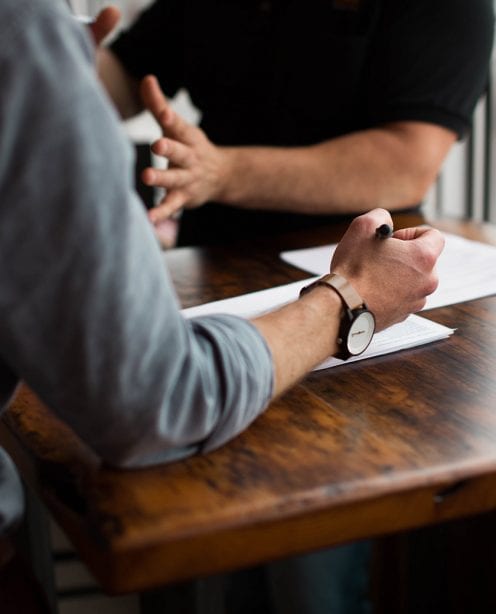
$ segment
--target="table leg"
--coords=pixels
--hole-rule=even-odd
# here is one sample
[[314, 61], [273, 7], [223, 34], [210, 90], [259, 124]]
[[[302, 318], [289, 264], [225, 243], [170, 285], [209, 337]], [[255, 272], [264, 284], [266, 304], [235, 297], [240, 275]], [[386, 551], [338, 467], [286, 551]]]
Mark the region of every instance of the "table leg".
[[469, 518], [453, 521], [384, 538], [377, 540], [374, 565], [375, 578], [373, 584], [375, 588], [374, 614], [442, 614], [491, 613], [496, 612], [496, 589], [493, 582], [496, 572], [496, 511]]
[[54, 571], [50, 535], [50, 529], [48, 513], [37, 497], [26, 485], [25, 487], [26, 512], [23, 521], [16, 533], [15, 540], [18, 550], [30, 565], [36, 579], [44, 591], [52, 614], [57, 614], [58, 610]]
[[140, 594], [140, 614], [224, 614], [224, 577], [220, 575], [177, 584]]

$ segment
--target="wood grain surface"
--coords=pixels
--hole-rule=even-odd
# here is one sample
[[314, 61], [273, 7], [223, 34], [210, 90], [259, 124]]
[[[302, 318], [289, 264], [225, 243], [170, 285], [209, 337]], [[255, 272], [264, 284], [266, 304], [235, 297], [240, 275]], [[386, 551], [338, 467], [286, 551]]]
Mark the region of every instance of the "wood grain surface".
[[[276, 402], [246, 431], [218, 451], [176, 463], [138, 471], [120, 471], [101, 465], [95, 454], [49, 411], [28, 388], [22, 386], [3, 420], [0, 439], [18, 465], [25, 479], [31, 483], [106, 591], [112, 593], [142, 590], [366, 537], [378, 536], [496, 509], [496, 297], [491, 297], [423, 313], [428, 317], [458, 330], [451, 338], [426, 346], [314, 373]], [[170, 250], [165, 259], [182, 303], [185, 307], [304, 278], [309, 275], [280, 261], [279, 250], [328, 243], [337, 239], [344, 228], [335, 227], [227, 248]], [[446, 230], [496, 244], [495, 227], [448, 221], [435, 224]], [[405, 226], [422, 220], [398, 216], [394, 226]]]

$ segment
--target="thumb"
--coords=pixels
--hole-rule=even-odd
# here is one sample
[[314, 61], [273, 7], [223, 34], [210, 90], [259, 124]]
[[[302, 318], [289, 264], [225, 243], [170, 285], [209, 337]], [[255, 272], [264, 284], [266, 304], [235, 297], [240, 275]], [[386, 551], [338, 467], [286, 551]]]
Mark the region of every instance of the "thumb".
[[90, 28], [96, 46], [100, 45], [107, 35], [113, 31], [117, 25], [121, 16], [121, 14], [118, 8], [114, 6], [110, 6], [103, 9], [97, 16], [94, 22], [90, 24], [89, 28]]

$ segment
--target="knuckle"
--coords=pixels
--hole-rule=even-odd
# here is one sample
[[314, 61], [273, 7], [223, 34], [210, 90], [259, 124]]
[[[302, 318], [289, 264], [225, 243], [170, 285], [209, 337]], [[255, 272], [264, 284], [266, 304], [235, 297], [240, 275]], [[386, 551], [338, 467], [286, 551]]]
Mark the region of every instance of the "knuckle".
[[417, 244], [416, 246], [417, 250], [415, 256], [418, 268], [422, 271], [431, 271], [434, 267], [436, 263], [437, 259], [437, 255], [434, 249], [431, 247], [423, 245], [421, 246]]
[[424, 296], [423, 298], [418, 300], [415, 305], [415, 308], [413, 309], [413, 313], [415, 313], [419, 312], [425, 307], [426, 303], [426, 299]]
[[193, 151], [189, 150], [190, 151], [187, 151], [184, 157], [184, 165], [191, 168], [198, 168], [198, 162], [197, 157]]
[[429, 270], [432, 270], [436, 264], [437, 260], [437, 255], [436, 251], [432, 248], [429, 248], [431, 249], [427, 250], [425, 258], [426, 258], [425, 263]]
[[371, 224], [367, 214], [361, 215], [353, 219], [350, 225], [350, 229], [354, 232], [361, 234], [364, 234], [370, 226]]
[[437, 275], [434, 274], [430, 276], [426, 285], [426, 295], [429, 295], [433, 293], [437, 288], [439, 283], [439, 279]]

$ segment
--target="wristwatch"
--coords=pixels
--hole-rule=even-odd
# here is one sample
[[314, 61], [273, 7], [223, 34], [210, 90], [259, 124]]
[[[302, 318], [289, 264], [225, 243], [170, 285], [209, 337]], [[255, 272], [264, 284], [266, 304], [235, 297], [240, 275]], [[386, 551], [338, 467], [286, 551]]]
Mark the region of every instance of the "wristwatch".
[[355, 356], [364, 352], [371, 342], [375, 329], [375, 317], [368, 309], [364, 301], [348, 281], [343, 277], [334, 273], [330, 273], [321, 277], [300, 291], [300, 297], [320, 285], [329, 287], [339, 295], [344, 307], [340, 325], [338, 342], [340, 349], [335, 356], [342, 360], [347, 360], [351, 356]]

